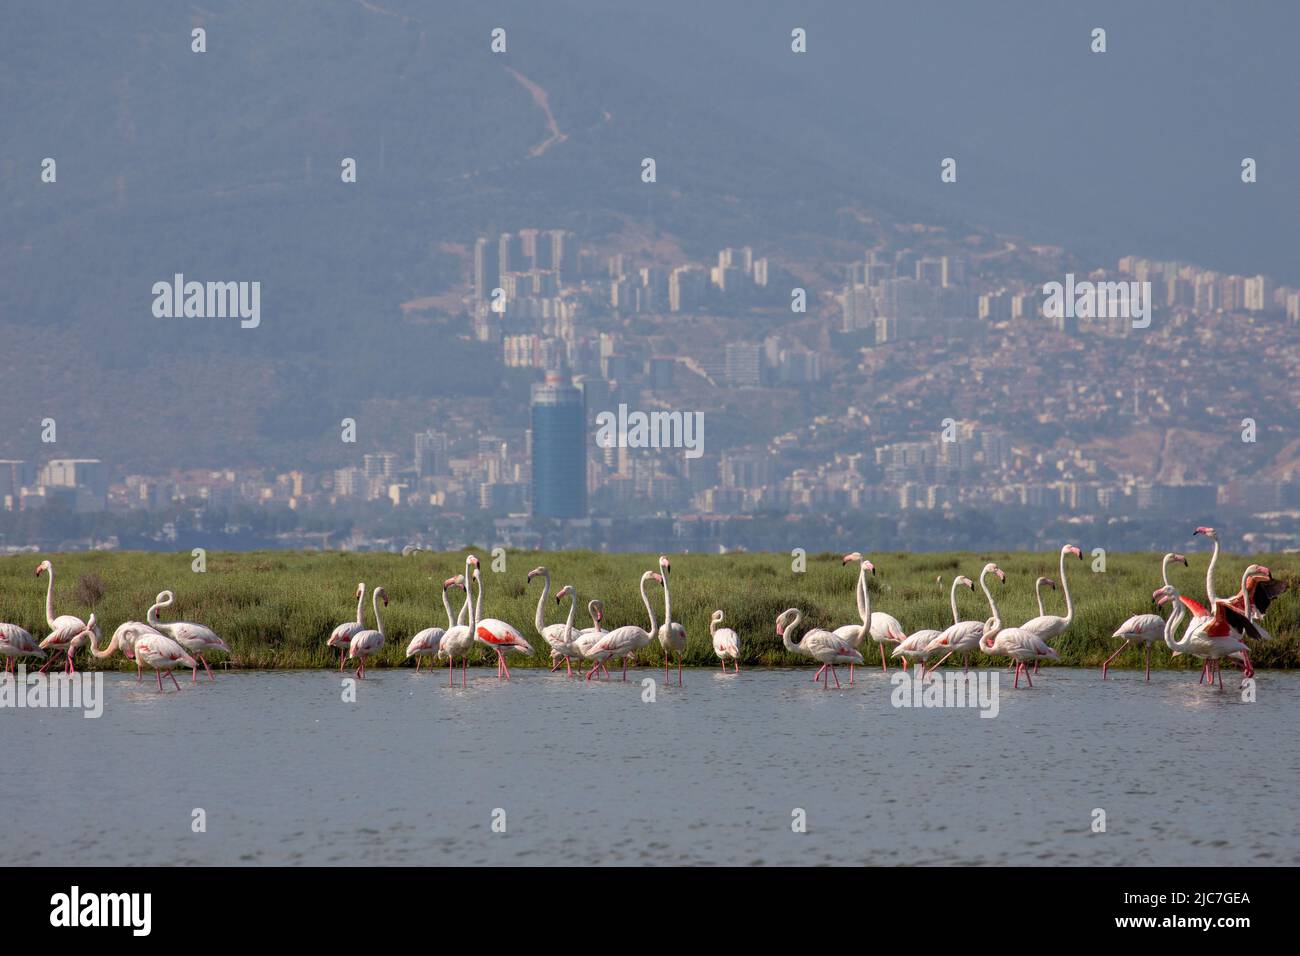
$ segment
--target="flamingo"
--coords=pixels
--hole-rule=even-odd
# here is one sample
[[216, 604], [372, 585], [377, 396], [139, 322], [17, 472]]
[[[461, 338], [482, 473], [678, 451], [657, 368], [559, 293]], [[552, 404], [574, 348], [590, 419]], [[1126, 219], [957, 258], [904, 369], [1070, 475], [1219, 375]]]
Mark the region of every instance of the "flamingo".
[[[148, 610], [146, 618], [149, 626], [177, 641], [204, 666], [210, 680], [215, 680], [204, 654], [215, 650], [229, 654], [231, 650], [217, 634], [205, 626], [191, 622], [160, 622], [157, 611], [174, 603], [175, 597], [173, 591], [165, 590], [156, 596], [155, 604]], [[192, 673], [192, 682], [196, 681], [197, 669]]]
[[[841, 626], [832, 632], [838, 637], [846, 641], [856, 649], [860, 649], [863, 639], [869, 631], [871, 615], [869, 608], [869, 600], [864, 598], [866, 586], [865, 575], [869, 572], [874, 575], [875, 571], [874, 564], [866, 559], [860, 559], [860, 572], [855, 587], [855, 599], [861, 623]], [[850, 685], [855, 684], [855, 665], [850, 664]], [[854, 555], [846, 555], [842, 563], [847, 564]], [[881, 644], [882, 660], [883, 665], [883, 644]]]
[[572, 585], [565, 585], [556, 593], [555, 600], [558, 605], [565, 596], [571, 597], [571, 605], [565, 622], [562, 626], [564, 631], [551, 645], [554, 653], [558, 653], [564, 659], [566, 666], [566, 673], [571, 676], [570, 659], [581, 654], [576, 642], [581, 632], [573, 628], [573, 622], [576, 611], [578, 599], [576, 591]]
[[[889, 656], [896, 658], [901, 658], [905, 670], [907, 663], [920, 661], [923, 669], [923, 663], [928, 653], [929, 645], [940, 637], [942, 632], [935, 629], [926, 628], [913, 633], [897, 644]], [[954, 600], [956, 583], [954, 582]]]
[[[1210, 685], [1214, 684], [1214, 673], [1211, 669], [1213, 663], [1226, 656], [1241, 654], [1245, 663], [1247, 678], [1254, 673], [1250, 664], [1248, 646], [1238, 637], [1232, 634], [1216, 635], [1210, 633], [1213, 617], [1196, 615], [1188, 626], [1182, 639], [1174, 639], [1177, 629], [1188, 612], [1188, 605], [1173, 585], [1165, 585], [1153, 593], [1153, 600], [1158, 604], [1175, 602], [1171, 614], [1165, 625], [1163, 637], [1167, 646], [1176, 653], [1186, 653], [1204, 659], [1199, 683], [1205, 683], [1208, 674]], [[1219, 685], [1222, 689], [1221, 669], [1218, 675]]]
[[134, 643], [134, 652], [137, 662], [141, 665], [147, 664], [155, 669], [159, 692], [163, 692], [161, 676], [164, 671], [171, 678], [178, 691], [180, 689], [173, 672], [176, 666], [189, 666], [195, 672], [197, 668], [197, 662], [178, 642], [167, 636], [151, 629], [150, 632], [138, 635]]
[[1240, 591], [1237, 597], [1243, 602], [1240, 608], [1229, 600], [1220, 599], [1215, 601], [1212, 614], [1194, 601], [1180, 596], [1180, 603], [1194, 614], [1183, 639], [1193, 638], [1197, 641], [1235, 641], [1242, 645], [1228, 653], [1207, 655], [1194, 651], [1195, 656], [1205, 657], [1206, 665], [1201, 678], [1208, 677], [1214, 682], [1209, 663], [1212, 659], [1217, 667], [1220, 658], [1225, 656], [1242, 660], [1246, 677], [1253, 676], [1254, 669], [1249, 657], [1249, 650], [1243, 640], [1246, 635], [1258, 640], [1267, 638], [1267, 633], [1252, 620], [1251, 596], [1261, 583], [1271, 581], [1271, 571], [1263, 566], [1252, 564], [1243, 572]]
[[482, 580], [476, 567], [474, 571], [474, 579], [478, 586], [478, 601], [475, 617], [476, 621], [475, 630], [476, 639], [496, 651], [498, 658], [498, 678], [510, 680], [510, 673], [505, 660], [504, 651], [511, 650], [527, 654], [534, 654], [534, 649], [518, 630], [511, 625], [498, 619], [480, 617], [483, 588]]
[[[610, 632], [601, 627], [603, 620], [603, 602], [598, 599], [592, 599], [588, 604], [588, 610], [593, 626], [582, 630], [573, 643], [583, 658], [588, 658], [592, 647], [604, 636]], [[602, 660], [599, 665], [608, 677], [608, 671]]]
[[[83, 631], [90, 629], [98, 641], [100, 633], [93, 611], [86, 622], [73, 615], [61, 615], [56, 618], [53, 612], [54, 569], [50, 560], [44, 560], [38, 566], [35, 573], [39, 577], [43, 572], [48, 574], [46, 602], [46, 617], [51, 633], [40, 642], [39, 646], [51, 654], [55, 651], [61, 650], [75, 655], [75, 648], [69, 646]], [[41, 668], [42, 673], [52, 662], [54, 657], [50, 657]]]
[[0, 623], [0, 654], [6, 658], [5, 671], [7, 673], [15, 669], [15, 658], [33, 657], [37, 659], [43, 659], [47, 656], [46, 651], [41, 648], [29, 632], [15, 624]]
[[[954, 624], [934, 639], [926, 649], [926, 655], [940, 651], [947, 651], [944, 655], [930, 670], [939, 667], [954, 653], [963, 653], [963, 673], [968, 672], [970, 652], [978, 648], [984, 631], [984, 621], [959, 621], [956, 606], [956, 586], [962, 582], [973, 591], [975, 585], [965, 576], [956, 579], [950, 596], [953, 606]], [[989, 603], [990, 613], [996, 616], [996, 608], [986, 580], [987, 575], [991, 573], [997, 576], [1000, 581], [1005, 581], [1005, 573], [993, 562], [985, 564], [979, 577], [979, 583]]]
[[364, 602], [365, 585], [362, 581], [357, 586], [355, 598], [357, 602], [356, 619], [338, 625], [331, 634], [327, 642], [327, 646], [338, 648], [340, 656], [340, 672], [344, 669], [346, 658], [346, 652], [350, 645], [352, 637], [361, 631], [365, 630], [364, 613]]
[[1066, 604], [1066, 613], [1064, 617], [1053, 615], [1042, 614], [1022, 624], [1019, 629], [1029, 631], [1044, 641], [1048, 641], [1064, 632], [1074, 620], [1074, 608], [1065, 569], [1065, 557], [1072, 554], [1082, 560], [1081, 549], [1071, 544], [1065, 544], [1060, 551], [1060, 580]]
[[[1219, 598], [1214, 589], [1214, 572], [1220, 549], [1218, 533], [1214, 528], [1198, 527], [1193, 535], [1203, 534], [1213, 539], [1214, 547], [1210, 563], [1207, 568], [1206, 583], [1207, 601], [1216, 618], [1221, 618], [1231, 611], [1244, 616], [1251, 622], [1259, 621], [1272, 601], [1286, 591], [1287, 583], [1271, 580], [1271, 573], [1264, 569], [1265, 574], [1251, 576], [1248, 583], [1244, 574], [1242, 588], [1230, 598]], [[1207, 612], [1188, 597], [1179, 597], [1193, 615], [1200, 616]], [[1261, 628], [1257, 628], [1257, 633], [1249, 633], [1252, 638], [1263, 640], [1271, 636]], [[1222, 630], [1222, 622], [1217, 626]]]
[[603, 663], [612, 657], [622, 657], [624, 666], [622, 679], [626, 680], [627, 657], [650, 643], [659, 632], [653, 608], [646, 593], [646, 582], [652, 580], [663, 584], [663, 575], [655, 571], [647, 571], [641, 576], [639, 590], [649, 617], [649, 629], [643, 629], [635, 625], [627, 625], [611, 630], [592, 645], [586, 657], [595, 662], [585, 679], [590, 680]]
[[[417, 633], [408, 644], [405, 653], [406, 660], [414, 656], [417, 661], [415, 669], [418, 673], [423, 658], [435, 656], [438, 652], [440, 642], [446, 632], [445, 628], [429, 627]], [[448, 628], [454, 626], [454, 622], [448, 594], [449, 588], [464, 588], [464, 583], [462, 577], [458, 576], [442, 583], [442, 599], [447, 616]]]
[[356, 673], [357, 679], [364, 679], [366, 658], [378, 652], [384, 646], [385, 638], [380, 613], [379, 602], [382, 598], [384, 606], [388, 606], [388, 599], [384, 587], [376, 587], [372, 593], [372, 605], [376, 621], [376, 629], [362, 630], [353, 636], [349, 645], [348, 658], [360, 660]]
[[[528, 582], [539, 576], [543, 578], [543, 588], [537, 605], [535, 617], [535, 626], [539, 634], [550, 647], [553, 664], [550, 671], [555, 672], [562, 658], [565, 665], [567, 675], [572, 676], [570, 655], [576, 649], [572, 647], [572, 640], [568, 635], [571, 628], [561, 623], [545, 625], [544, 606], [551, 587], [549, 571], [542, 565], [528, 572], [527, 578]], [[561, 646], [567, 647], [571, 653], [567, 654], [560, 650]], [[557, 593], [557, 604], [561, 602]]]
[[823, 685], [823, 689], [828, 689], [830, 677], [835, 678], [837, 689], [841, 688], [835, 666], [842, 663], [863, 663], [863, 658], [860, 652], [843, 639], [824, 629], [811, 629], [797, 642], [793, 641], [791, 634], [802, 624], [802, 611], [796, 608], [789, 608], [777, 617], [776, 630], [787, 650], [793, 651], [800, 650], [822, 662], [819, 674], [830, 668], [830, 673]]
[[673, 651], [677, 654], [679, 686], [683, 685], [682, 667], [683, 655], [687, 645], [687, 635], [684, 627], [679, 623], [672, 620], [670, 591], [668, 581], [670, 569], [669, 559], [665, 556], [660, 556], [659, 560], [661, 584], [663, 588], [665, 621], [658, 629], [657, 636], [664, 653], [665, 683], [668, 683], [669, 653]]
[[[1163, 640], [1165, 621], [1159, 614], [1146, 613], [1130, 616], [1112, 635], [1113, 639], [1124, 638], [1123, 642], [1117, 650], [1102, 663], [1102, 679], [1106, 680], [1109, 666], [1130, 643], [1137, 641], [1144, 645], [1146, 681], [1150, 682], [1150, 651], [1153, 643]], [[1180, 562], [1186, 567], [1189, 563], [1184, 555], [1170, 552], [1164, 555], [1161, 565], [1162, 580], [1164, 585], [1169, 585], [1168, 567], [1171, 562]]]
[[1016, 665], [1014, 687], [1018, 688], [1019, 676], [1023, 673], [1032, 689], [1032, 679], [1028, 670], [1028, 661], [1032, 660], [1036, 662], [1040, 659], [1059, 659], [1059, 654], [1049, 646], [1035, 633], [1024, 628], [1004, 628], [996, 612], [985, 624], [979, 647], [991, 656], [1010, 657]]
[[729, 628], [718, 628], [724, 618], [724, 612], [720, 609], [714, 611], [710, 621], [710, 631], [714, 651], [721, 663], [722, 673], [726, 673], [726, 662], [729, 657], [734, 663], [734, 672], [738, 674], [739, 645], [738, 636], [734, 630]]
[[[869, 622], [868, 633], [880, 650], [882, 671], [888, 671], [884, 648], [885, 643], [898, 643], [906, 639], [906, 633], [897, 618], [886, 613], [871, 610], [870, 598], [865, 576], [860, 570], [859, 585], [856, 597], [860, 614], [864, 622]], [[863, 561], [861, 553], [856, 551], [844, 556], [842, 563], [847, 564], [853, 561]], [[858, 644], [854, 644], [855, 649], [860, 647], [861, 636]], [[875, 570], [873, 565], [870, 570], [874, 576]]]
[[[460, 657], [462, 661], [462, 687], [466, 687], [468, 656], [475, 642], [475, 627], [477, 612], [472, 603], [471, 584], [475, 580], [479, 561], [476, 555], [471, 554], [466, 557], [465, 571], [461, 578], [467, 583], [465, 601], [461, 614], [469, 616], [466, 624], [459, 623], [460, 618], [455, 626], [448, 628], [440, 643], [438, 657], [446, 656], [449, 668], [449, 686], [454, 688], [454, 666], [456, 658]], [[447, 586], [457, 579], [453, 578], [443, 584]]]
[[93, 656], [98, 659], [109, 658], [115, 650], [120, 650], [125, 658], [136, 661], [137, 666], [137, 682], [143, 682], [143, 664], [135, 654], [134, 647], [140, 636], [159, 633], [147, 624], [139, 621], [127, 621], [118, 626], [106, 647], [101, 651], [91, 641], [90, 650]]
[[1056, 589], [1056, 583], [1051, 579], [1044, 576], [1040, 576], [1036, 579], [1035, 586], [1035, 594], [1040, 617], [1045, 615], [1045, 609], [1041, 589], [1044, 584], [1054, 590]]

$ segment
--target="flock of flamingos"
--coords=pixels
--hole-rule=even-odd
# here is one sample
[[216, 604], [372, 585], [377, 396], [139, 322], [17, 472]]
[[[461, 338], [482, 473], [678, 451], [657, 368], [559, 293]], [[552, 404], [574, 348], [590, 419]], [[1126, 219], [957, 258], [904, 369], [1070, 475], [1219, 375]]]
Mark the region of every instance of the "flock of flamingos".
[[[968, 668], [973, 652], [1013, 661], [1016, 688], [1022, 675], [1033, 687], [1028, 665], [1060, 658], [1049, 642], [1070, 628], [1075, 610], [1066, 579], [1066, 557], [1083, 557], [1079, 548], [1068, 543], [1060, 550], [1060, 580], [1066, 606], [1065, 616], [1044, 614], [1041, 588], [1057, 584], [1041, 576], [1035, 585], [1040, 615], [1017, 627], [1004, 627], [986, 579], [990, 574], [1005, 582], [1005, 573], [994, 563], [985, 564], [978, 578], [992, 615], [986, 620], [960, 620], [956, 601], [958, 587], [976, 588], [972, 579], [958, 574], [949, 590], [953, 623], [942, 630], [926, 629], [907, 635], [895, 617], [872, 609], [866, 578], [876, 567], [856, 551], [842, 560], [860, 566], [855, 591], [860, 621], [831, 631], [815, 628], [800, 633], [804, 613], [792, 607], [779, 614], [774, 626], [786, 649], [822, 663], [813, 680], [840, 687], [837, 665], [849, 664], [851, 685], [854, 667], [864, 662], [862, 648], [868, 638], [878, 646], [882, 670], [887, 670], [886, 645], [894, 645], [888, 656], [932, 671], [957, 654]], [[1200, 681], [1222, 684], [1221, 663], [1224, 658], [1239, 662], [1247, 678], [1254, 674], [1246, 638], [1261, 640], [1270, 637], [1259, 623], [1270, 604], [1287, 589], [1266, 567], [1252, 564], [1243, 571], [1240, 591], [1227, 599], [1215, 595], [1213, 577], [1219, 554], [1219, 537], [1213, 528], [1200, 527], [1194, 532], [1214, 542], [1206, 579], [1208, 607], [1178, 592], [1167, 577], [1170, 563], [1188, 564], [1185, 556], [1169, 552], [1162, 561], [1163, 585], [1152, 594], [1155, 603], [1174, 605], [1167, 619], [1151, 612], [1130, 617], [1112, 635], [1124, 643], [1101, 665], [1104, 680], [1110, 663], [1131, 643], [1145, 646], [1146, 680], [1150, 681], [1150, 648], [1161, 640], [1176, 654], [1189, 654], [1204, 660]], [[54, 614], [54, 568], [44, 560], [35, 571], [47, 575], [46, 616], [51, 633], [39, 643], [17, 625], [0, 623], [0, 651], [10, 672], [19, 658], [47, 659], [42, 673], [62, 651], [65, 671], [75, 672], [74, 657], [83, 645], [97, 658], [108, 658], [116, 651], [135, 661], [141, 681], [145, 665], [154, 668], [161, 693], [163, 673], [180, 689], [173, 672], [178, 666], [190, 667], [195, 682], [199, 662], [213, 679], [205, 654], [230, 650], [212, 629], [193, 622], [162, 622], [158, 613], [175, 601], [171, 590], [159, 593], [144, 622], [128, 621], [119, 626], [102, 650], [97, 620]], [[673, 620], [668, 557], [659, 557], [658, 568], [640, 576], [640, 594], [649, 619], [647, 628], [630, 624], [606, 631], [601, 600], [587, 602], [592, 627], [574, 626], [579, 599], [573, 585], [564, 585], [553, 595], [557, 604], [570, 599], [565, 622], [545, 624], [545, 608], [551, 587], [550, 574], [543, 566], [528, 572], [527, 580], [543, 579], [534, 626], [550, 650], [553, 673], [562, 664], [572, 677], [574, 661], [588, 661], [587, 681], [602, 672], [609, 679], [608, 660], [621, 660], [624, 681], [637, 652], [658, 640], [668, 681], [670, 656], [676, 655], [678, 684], [682, 685], [682, 660], [687, 640], [685, 627]], [[534, 646], [510, 623], [482, 615], [483, 583], [477, 556], [468, 556], [464, 571], [441, 584], [448, 627], [432, 627], [416, 633], [406, 648], [406, 658], [446, 660], [452, 686], [458, 659], [464, 688], [470, 655], [482, 644], [497, 653], [497, 678], [509, 680], [506, 652], [534, 653]], [[336, 627], [326, 643], [339, 651], [341, 672], [348, 660], [357, 660], [356, 677], [364, 678], [366, 661], [386, 644], [380, 608], [389, 602], [382, 586], [372, 591], [375, 628], [365, 626], [365, 584], [358, 584], [356, 618]], [[714, 650], [725, 673], [729, 660], [737, 673], [741, 645], [735, 630], [721, 626], [725, 612], [715, 610], [709, 625]], [[659, 623], [646, 587], [652, 581], [663, 591], [663, 623]], [[464, 602], [454, 620], [449, 591], [464, 591]], [[1175, 634], [1190, 613], [1190, 619], [1181, 639]], [[470, 586], [478, 586], [472, 602]]]

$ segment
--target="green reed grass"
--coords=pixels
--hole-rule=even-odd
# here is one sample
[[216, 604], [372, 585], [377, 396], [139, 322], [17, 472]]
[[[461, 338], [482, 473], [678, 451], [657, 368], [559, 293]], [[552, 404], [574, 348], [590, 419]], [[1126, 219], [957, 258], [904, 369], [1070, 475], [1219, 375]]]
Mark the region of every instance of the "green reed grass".
[[[334, 626], [355, 617], [355, 585], [367, 583], [367, 621], [373, 627], [369, 589], [382, 584], [391, 601], [383, 616], [387, 642], [372, 666], [401, 666], [405, 643], [420, 628], [447, 625], [439, 588], [442, 580], [463, 570], [465, 552], [402, 556], [386, 553], [294, 552], [208, 553], [206, 573], [192, 572], [190, 554], [112, 552], [0, 557], [0, 620], [20, 625], [39, 638], [49, 632], [44, 619], [45, 579], [33, 576], [38, 561], [49, 556], [56, 570], [55, 614], [98, 615], [105, 641], [124, 620], [143, 620], [158, 590], [172, 589], [178, 598], [163, 620], [192, 620], [213, 628], [232, 648], [229, 666], [247, 668], [297, 668], [337, 666], [337, 654], [324, 643]], [[842, 566], [840, 554], [809, 555], [805, 573], [793, 573], [790, 556], [774, 554], [672, 555], [673, 615], [689, 632], [687, 664], [717, 666], [708, 631], [709, 615], [719, 607], [741, 638], [742, 665], [794, 664], [774, 630], [775, 617], [787, 607], [802, 608], [806, 626], [833, 627], [857, 622], [854, 594], [858, 566]], [[580, 600], [575, 626], [589, 626], [585, 603], [596, 596], [605, 602], [605, 628], [649, 623], [636, 588], [641, 572], [657, 568], [657, 555], [508, 551], [506, 572], [494, 573], [489, 549], [479, 549], [485, 587], [484, 614], [510, 622], [534, 643], [533, 657], [511, 656], [511, 665], [548, 666], [549, 650], [532, 626], [542, 581], [525, 582], [527, 571], [540, 564], [550, 568], [553, 594], [564, 584], [574, 584]], [[1005, 585], [989, 579], [1004, 622], [1018, 623], [1038, 614], [1032, 586], [1039, 575], [1059, 578], [1056, 553], [923, 553], [871, 552], [878, 574], [869, 579], [873, 608], [896, 615], [908, 632], [951, 624], [948, 596], [953, 574], [976, 578], [985, 561], [996, 561], [1008, 573]], [[1092, 573], [1090, 560], [1069, 559], [1067, 570], [1077, 611], [1073, 627], [1054, 642], [1065, 665], [1096, 666], [1119, 645], [1109, 635], [1130, 615], [1152, 610], [1151, 593], [1160, 583], [1158, 554], [1109, 554], [1105, 573]], [[1300, 665], [1299, 557], [1291, 555], [1222, 556], [1219, 566], [1218, 592], [1234, 593], [1241, 570], [1251, 561], [1265, 564], [1293, 587], [1269, 610], [1265, 625], [1275, 638], [1255, 648], [1256, 666], [1289, 668]], [[1207, 554], [1193, 554], [1191, 568], [1173, 567], [1170, 579], [1188, 595], [1203, 599]], [[981, 592], [962, 589], [957, 598], [962, 619], [986, 619], [989, 610]], [[1155, 648], [1152, 666], [1196, 669], [1200, 662]], [[98, 589], [77, 586], [86, 577], [103, 585], [103, 596], [93, 608], [77, 602]], [[1047, 613], [1065, 614], [1062, 592], [1046, 590]], [[546, 623], [563, 622], [568, 600], [559, 605], [548, 599]], [[100, 663], [83, 654], [78, 666], [128, 667], [120, 657]], [[1141, 666], [1141, 649], [1128, 649], [1115, 666]], [[642, 664], [663, 661], [656, 644], [641, 653]], [[662, 621], [662, 591], [655, 585], [647, 590]], [[454, 592], [453, 608], [458, 610], [463, 592]], [[870, 665], [875, 645], [863, 649]], [[484, 648], [483, 663], [495, 660]]]

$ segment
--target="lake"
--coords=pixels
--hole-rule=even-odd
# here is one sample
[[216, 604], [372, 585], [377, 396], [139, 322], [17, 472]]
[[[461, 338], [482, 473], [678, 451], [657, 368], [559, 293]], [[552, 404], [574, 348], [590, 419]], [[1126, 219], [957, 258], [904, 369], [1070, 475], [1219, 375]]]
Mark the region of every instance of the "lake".
[[[1157, 672], [1146, 686], [1139, 671], [1117, 671], [1103, 684], [1096, 669], [1044, 668], [1031, 689], [1012, 690], [1010, 671], [998, 671], [998, 716], [981, 719], [979, 709], [894, 707], [894, 685], [878, 670], [860, 669], [856, 686], [826, 691], [811, 682], [812, 669], [685, 672], [685, 688], [662, 685], [662, 670], [635, 670], [630, 682], [587, 682], [518, 667], [507, 684], [483, 667], [472, 669], [469, 689], [448, 689], [445, 672], [373, 669], [344, 703], [340, 675], [329, 671], [228, 672], [166, 694], [126, 673], [106, 675], [103, 717], [85, 720], [79, 710], [0, 709], [5, 754], [0, 799], [9, 810], [0, 864], [829, 864], [1300, 865], [1300, 673], [1259, 671], [1256, 702], [1242, 702], [1239, 671], [1224, 672], [1225, 692], [1197, 685], [1195, 672]], [[653, 702], [643, 701], [642, 678], [657, 679]], [[207, 832], [191, 831], [196, 807], [204, 811]], [[1105, 832], [1093, 832], [1096, 810], [1105, 811]]]

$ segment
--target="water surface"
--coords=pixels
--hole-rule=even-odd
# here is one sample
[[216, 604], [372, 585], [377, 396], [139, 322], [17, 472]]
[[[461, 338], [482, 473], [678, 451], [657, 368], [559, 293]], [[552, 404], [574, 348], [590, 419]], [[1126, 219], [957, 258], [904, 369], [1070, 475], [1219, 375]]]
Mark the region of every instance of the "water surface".
[[[1045, 669], [1032, 690], [1014, 690], [1002, 671], [999, 717], [983, 720], [974, 709], [895, 709], [887, 677], [868, 668], [840, 692], [819, 690], [808, 670], [686, 671], [686, 687], [662, 686], [662, 670], [633, 671], [631, 682], [591, 683], [519, 668], [507, 684], [478, 667], [467, 690], [447, 688], [445, 674], [375, 669], [358, 685], [356, 703], [343, 703], [340, 675], [328, 671], [235, 672], [164, 694], [126, 674], [106, 674], [104, 716], [94, 721], [64, 710], [0, 710], [5, 757], [0, 775], [0, 804], [10, 809], [0, 850], [1, 864], [1089, 864], [1300, 864], [1300, 736], [1300, 674], [1260, 672], [1256, 703], [1242, 702], [1235, 670], [1222, 692], [1197, 685], [1194, 674], [1118, 671], [1104, 684], [1095, 670]], [[643, 702], [642, 678], [659, 678], [655, 702]], [[191, 832], [193, 809], [206, 810], [207, 832]], [[1095, 807], [1106, 812], [1106, 833], [1091, 832]], [[791, 831], [795, 808], [806, 812], [807, 833]], [[491, 830], [496, 809], [505, 810], [505, 833]]]

